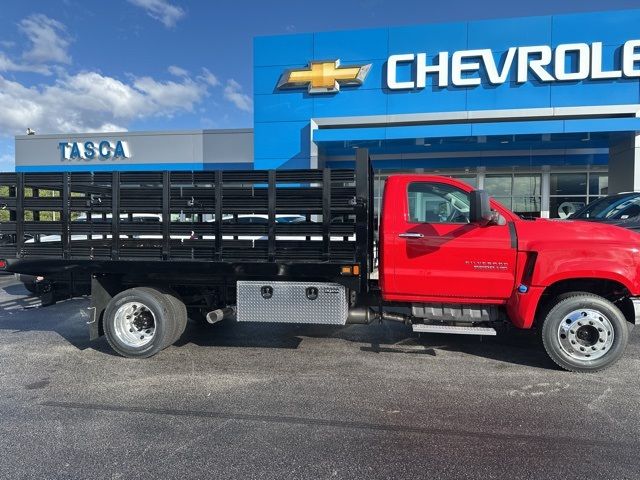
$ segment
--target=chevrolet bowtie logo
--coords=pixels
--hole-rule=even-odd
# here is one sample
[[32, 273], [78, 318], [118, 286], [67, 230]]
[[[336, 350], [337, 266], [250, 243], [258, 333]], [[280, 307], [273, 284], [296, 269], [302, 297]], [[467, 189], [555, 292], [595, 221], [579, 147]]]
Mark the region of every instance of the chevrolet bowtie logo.
[[357, 86], [363, 83], [371, 67], [371, 64], [340, 67], [340, 60], [335, 60], [331, 61], [311, 61], [306, 69], [290, 69], [284, 72], [280, 79], [277, 89], [298, 88], [308, 86], [309, 93], [329, 93], [339, 91], [341, 85]]

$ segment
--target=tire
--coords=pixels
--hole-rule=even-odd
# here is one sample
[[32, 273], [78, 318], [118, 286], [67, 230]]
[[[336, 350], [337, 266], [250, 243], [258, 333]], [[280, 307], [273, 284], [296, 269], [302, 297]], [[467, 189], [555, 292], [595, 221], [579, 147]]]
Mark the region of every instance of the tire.
[[16, 274], [17, 280], [21, 282], [26, 290], [32, 294], [37, 294], [38, 289], [36, 282], [36, 277], [30, 275]]
[[623, 354], [629, 339], [628, 322], [618, 307], [602, 297], [589, 293], [577, 292], [560, 296], [548, 311], [543, 323], [541, 334], [544, 347], [550, 358], [559, 366], [565, 370], [584, 373], [600, 371], [613, 365]]
[[36, 294], [37, 292], [37, 287], [35, 281], [26, 281], [28, 282], [23, 282], [23, 285], [26, 290], [32, 294]]
[[127, 358], [146, 358], [154, 355], [171, 344], [176, 331], [172, 305], [163, 293], [153, 288], [147, 287], [135, 287], [122, 292], [112, 298], [105, 310], [103, 317], [103, 328], [108, 342], [115, 352]]
[[142, 290], [152, 292], [157, 292], [163, 295], [164, 299], [167, 304], [173, 327], [168, 339], [168, 345], [172, 345], [180, 339], [186, 328], [188, 321], [187, 309], [177, 293], [168, 287], [158, 286], [146, 286], [144, 287], [136, 287]]
[[160, 287], [142, 287], [145, 288], [150, 288], [155, 289], [162, 293], [169, 304], [171, 309], [174, 327], [170, 344], [173, 344], [179, 340], [184, 333], [188, 322], [188, 316], [186, 307], [184, 303], [176, 292], [168, 288]]

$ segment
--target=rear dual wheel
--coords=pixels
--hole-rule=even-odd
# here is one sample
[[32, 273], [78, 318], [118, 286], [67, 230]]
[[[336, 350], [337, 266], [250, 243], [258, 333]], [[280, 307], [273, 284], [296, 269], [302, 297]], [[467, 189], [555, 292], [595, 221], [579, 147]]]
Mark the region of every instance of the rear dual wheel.
[[108, 304], [103, 316], [103, 328], [109, 344], [120, 355], [131, 358], [145, 358], [150, 357], [177, 341], [184, 331], [187, 321], [186, 308], [181, 300], [171, 291], [159, 288], [149, 287], [136, 287], [122, 292], [115, 296]]

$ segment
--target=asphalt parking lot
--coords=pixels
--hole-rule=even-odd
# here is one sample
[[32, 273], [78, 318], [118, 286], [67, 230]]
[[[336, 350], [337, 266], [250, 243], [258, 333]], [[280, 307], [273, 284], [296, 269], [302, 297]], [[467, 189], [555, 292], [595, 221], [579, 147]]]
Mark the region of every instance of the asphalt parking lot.
[[635, 332], [624, 359], [605, 373], [589, 375], [570, 374], [554, 368], [530, 334], [505, 333], [494, 339], [450, 336], [416, 337], [403, 325], [389, 324], [340, 328], [223, 323], [210, 328], [191, 323], [182, 341], [149, 360], [129, 360], [112, 355], [105, 341], [87, 342], [85, 299], [72, 300], [42, 309], [12, 277], [0, 277], [0, 478], [137, 478], [240, 478], [244, 479], [399, 478], [582, 478], [625, 479], [640, 478], [639, 438], [640, 428], [640, 333]]

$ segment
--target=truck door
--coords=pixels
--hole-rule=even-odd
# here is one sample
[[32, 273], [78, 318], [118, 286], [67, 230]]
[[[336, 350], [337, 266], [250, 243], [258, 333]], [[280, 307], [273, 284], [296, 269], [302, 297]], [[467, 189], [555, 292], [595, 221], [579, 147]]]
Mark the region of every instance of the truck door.
[[429, 181], [410, 181], [406, 189], [404, 215], [398, 215], [393, 223], [395, 231], [385, 233], [393, 235], [395, 247], [389, 260], [393, 259], [393, 276], [392, 289], [396, 298], [411, 301], [468, 301], [506, 300], [514, 290], [516, 254], [515, 230], [512, 225], [485, 225], [469, 223], [470, 197], [468, 193], [452, 184]]

